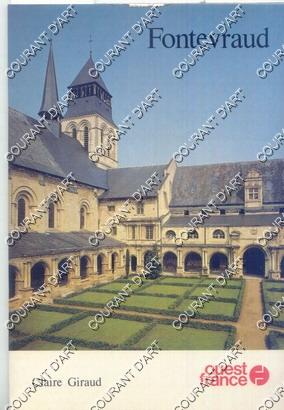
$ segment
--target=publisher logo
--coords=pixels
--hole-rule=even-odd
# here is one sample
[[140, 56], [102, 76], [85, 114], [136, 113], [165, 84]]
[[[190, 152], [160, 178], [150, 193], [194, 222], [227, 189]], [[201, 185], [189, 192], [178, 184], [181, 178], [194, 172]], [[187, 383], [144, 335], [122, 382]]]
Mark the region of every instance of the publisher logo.
[[270, 375], [268, 370], [265, 366], [261, 365], [255, 365], [249, 370], [247, 365], [244, 361], [242, 364], [236, 365], [226, 365], [225, 363], [217, 365], [207, 365], [204, 370], [204, 372], [200, 374], [200, 379], [202, 383], [208, 384], [211, 386], [219, 386], [217, 387], [226, 386], [238, 386], [243, 387], [250, 383], [250, 382], [258, 386], [264, 385], [268, 380]]
[[253, 383], [257, 385], [261, 385], [266, 384], [269, 378], [269, 373], [268, 369], [264, 366], [260, 365], [256, 365], [250, 370], [249, 377], [252, 382]]

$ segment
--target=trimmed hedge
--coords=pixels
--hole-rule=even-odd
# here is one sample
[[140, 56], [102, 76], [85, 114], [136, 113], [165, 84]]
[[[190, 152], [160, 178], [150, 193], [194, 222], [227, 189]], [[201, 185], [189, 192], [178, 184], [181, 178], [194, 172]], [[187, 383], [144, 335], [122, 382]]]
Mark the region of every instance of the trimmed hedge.
[[126, 350], [130, 350], [132, 345], [133, 345], [136, 343], [150, 331], [156, 324], [156, 323], [152, 321], [153, 322], [148, 323], [144, 328], [140, 330], [135, 334], [129, 337], [125, 342], [120, 344], [119, 347], [121, 349]]
[[[267, 291], [271, 291], [271, 289], [264, 289], [264, 281], [262, 281], [261, 286], [261, 295], [263, 310], [262, 312], [264, 316], [264, 314], [268, 314], [270, 310], [270, 306], [273, 306], [280, 298], [274, 302], [269, 302], [268, 299]], [[273, 320], [271, 324], [269, 325], [277, 327], [284, 328], [284, 320], [280, 320], [276, 317], [273, 317], [272, 313], [271, 316]], [[279, 290], [278, 288], [277, 293], [279, 293]], [[284, 310], [282, 309], [281, 309], [280, 312]], [[274, 282], [278, 282], [279, 283], [278, 281], [274, 281]], [[282, 292], [282, 291], [280, 292], [281, 294]]]
[[50, 305], [42, 305], [38, 307], [39, 310], [46, 311], [51, 311], [63, 313], [76, 314], [81, 312], [81, 310], [73, 308]]
[[242, 305], [244, 292], [245, 288], [245, 283], [246, 285], [245, 279], [242, 283], [241, 289], [239, 294], [235, 309], [234, 314], [234, 321], [237, 321], [239, 319]]
[[39, 339], [39, 336], [37, 335], [32, 335], [30, 336], [26, 336], [20, 339], [11, 341], [9, 344], [9, 350], [19, 350], [26, 345], [31, 342], [37, 339]]
[[[92, 349], [100, 349], [113, 350], [118, 346], [116, 345], [112, 345], [105, 342], [95, 341], [89, 342], [82, 339], [72, 338], [72, 342], [74, 343], [75, 347], [76, 345], [89, 348]], [[56, 343], [66, 344], [66, 337], [57, 336], [49, 335], [45, 335], [40, 337], [43, 340]]]
[[279, 337], [284, 339], [284, 334], [280, 332], [276, 331], [270, 331], [268, 335], [267, 335], [265, 339], [267, 348], [271, 350], [276, 350], [280, 349], [279, 345], [277, 341], [277, 337], [278, 339]]
[[[72, 338], [75, 345], [88, 348], [94, 350], [138, 350], [131, 347], [134, 345], [143, 337], [157, 324], [172, 325], [172, 320], [165, 318], [158, 318], [154, 319], [146, 317], [133, 315], [126, 315], [118, 313], [115, 313], [111, 316], [115, 319], [138, 321], [146, 324], [146, 326], [128, 339], [124, 343], [118, 344], [109, 344], [105, 342], [93, 341], [87, 341], [77, 338]], [[66, 343], [66, 337], [51, 335], [50, 332], [57, 331], [74, 322], [88, 316], [90, 314], [94, 314], [94, 312], [83, 312], [82, 314], [70, 319], [65, 320], [53, 325], [51, 328], [37, 335], [26, 336], [21, 339], [11, 342], [10, 347], [11, 350], [16, 350], [20, 349], [27, 344], [38, 339], [49, 342], [64, 344]], [[227, 331], [229, 334], [224, 347], [226, 349], [231, 347], [234, 341], [236, 331], [233, 326], [214, 323], [209, 323], [199, 322], [195, 320], [183, 325], [186, 328], [191, 328], [218, 331]]]
[[231, 348], [236, 342], [236, 329], [237, 328], [233, 327], [232, 328], [229, 332], [228, 338], [227, 339], [225, 343], [224, 350], [227, 350]]

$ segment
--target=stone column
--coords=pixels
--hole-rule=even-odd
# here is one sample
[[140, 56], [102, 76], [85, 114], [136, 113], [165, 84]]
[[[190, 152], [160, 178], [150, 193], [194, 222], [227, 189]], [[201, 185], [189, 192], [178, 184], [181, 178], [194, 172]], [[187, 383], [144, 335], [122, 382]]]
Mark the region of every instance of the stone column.
[[95, 254], [91, 254], [93, 255], [89, 255], [89, 256], [91, 260], [91, 264], [89, 276], [88, 276], [91, 283], [91, 284], [95, 284], [98, 280], [97, 267], [97, 255]]
[[208, 264], [208, 256], [207, 249], [202, 249], [202, 275], [207, 275], [207, 277], [210, 273], [210, 270]]
[[142, 249], [137, 249], [137, 272], [140, 272], [143, 268], [142, 253]]
[[280, 279], [280, 271], [278, 268], [277, 259], [277, 251], [278, 250], [275, 249], [271, 250], [271, 258], [272, 259], [268, 260], [266, 264], [270, 264], [269, 274], [269, 278], [272, 279], [276, 279], [274, 280]]
[[26, 261], [28, 262], [23, 262], [22, 265], [21, 273], [22, 278], [21, 282], [22, 286], [23, 287], [19, 288], [18, 293], [22, 300], [27, 300], [32, 294], [33, 290], [31, 287], [31, 268], [32, 264], [31, 261]]
[[244, 276], [243, 267], [243, 257], [240, 257], [239, 260], [238, 264], [239, 270], [238, 268], [239, 276], [240, 277], [242, 278]]
[[[47, 293], [48, 299], [47, 299], [50, 303], [52, 299], [62, 296], [61, 295], [60, 289], [58, 283], [60, 279], [58, 275], [59, 271], [58, 268], [59, 258], [55, 257], [51, 259], [50, 264], [51, 268], [49, 272], [45, 272], [45, 283], [50, 289], [50, 293]], [[49, 282], [49, 279], [51, 276], [56, 278], [56, 281], [53, 277]]]
[[70, 277], [68, 281], [70, 284], [70, 289], [77, 291], [81, 289], [80, 282], [81, 282], [80, 271], [80, 257], [81, 256], [77, 255], [72, 258], [73, 264], [72, 274], [70, 271]]
[[178, 276], [182, 276], [184, 275], [184, 271], [182, 263], [183, 256], [182, 251], [181, 249], [177, 249], [177, 274]]

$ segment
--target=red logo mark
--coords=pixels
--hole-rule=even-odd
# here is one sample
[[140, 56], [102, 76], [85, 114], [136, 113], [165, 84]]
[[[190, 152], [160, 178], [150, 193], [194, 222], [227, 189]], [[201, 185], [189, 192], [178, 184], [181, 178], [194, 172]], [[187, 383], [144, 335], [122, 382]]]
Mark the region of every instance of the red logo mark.
[[250, 370], [249, 377], [252, 382], [257, 385], [261, 385], [265, 384], [268, 381], [269, 377], [269, 373], [268, 369], [264, 366], [260, 365], [256, 365]]

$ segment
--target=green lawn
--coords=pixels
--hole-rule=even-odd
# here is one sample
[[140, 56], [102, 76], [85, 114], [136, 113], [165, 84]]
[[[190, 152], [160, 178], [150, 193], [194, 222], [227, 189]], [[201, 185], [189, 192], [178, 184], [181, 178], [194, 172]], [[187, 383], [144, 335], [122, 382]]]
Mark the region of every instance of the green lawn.
[[88, 321], [94, 317], [87, 317], [76, 322], [52, 334], [54, 336], [58, 336], [65, 337], [68, 339], [79, 339], [83, 341], [90, 341], [94, 342], [97, 341], [101, 342], [105, 342], [109, 344], [117, 345], [125, 342], [128, 338], [132, 336], [145, 327], [147, 323], [140, 322], [133, 320], [125, 320], [119, 319], [107, 318], [105, 323], [96, 331], [89, 328]]
[[[58, 322], [60, 322], [71, 317], [71, 315], [69, 314], [52, 311], [53, 312], [47, 311], [42, 311], [38, 309], [33, 311], [16, 326], [17, 330], [25, 334], [30, 335], [38, 334], [48, 329], [52, 325]], [[11, 331], [11, 336], [13, 333]]]
[[64, 346], [64, 344], [56, 343], [51, 342], [39, 339], [37, 339], [27, 344], [20, 349], [21, 350], [46, 350], [44, 351], [53, 350], [61, 350]]
[[194, 285], [200, 282], [203, 280], [197, 277], [188, 278], [174, 277], [163, 277], [163, 278], [160, 283], [164, 285], [165, 284], [177, 284]]
[[[236, 279], [227, 279], [226, 285], [223, 286], [226, 287], [240, 288], [242, 283], [242, 280]], [[214, 279], [216, 278], [207, 278], [202, 280], [202, 285], [207, 285], [207, 286], [211, 284], [212, 282], [214, 285], [214, 286], [218, 285], [218, 282]]]
[[[206, 314], [217, 315], [223, 315], [233, 317], [234, 312], [235, 308], [235, 304], [234, 303], [222, 302], [214, 301], [210, 301], [206, 303], [205, 303], [203, 308], [199, 308], [197, 311], [198, 313], [201, 317]], [[187, 300], [182, 301], [181, 303], [175, 310], [181, 312], [188, 309], [189, 309], [190, 313], [191, 311], [189, 307], [193, 300], [185, 299]]]
[[[120, 281], [114, 282], [99, 286], [99, 289], [111, 291], [117, 293], [124, 290], [123, 289], [128, 283], [130, 291], [129, 289], [130, 294], [133, 292], [137, 292], [135, 291], [145, 288], [143, 287], [149, 283], [149, 281], [145, 282], [144, 280], [142, 284], [142, 285], [139, 286], [137, 285], [129, 279], [122, 282]], [[155, 283], [154, 279], [153, 281], [150, 281], [154, 284]], [[93, 291], [96, 291], [96, 288], [93, 288]], [[127, 287], [125, 290], [128, 291]]]
[[170, 325], [158, 324], [152, 329], [133, 346], [138, 349], [144, 349], [155, 339], [157, 339], [159, 346], [164, 350], [223, 350], [227, 338], [229, 334], [227, 331], [217, 331], [189, 328], [184, 328], [179, 332]]
[[264, 293], [264, 297], [266, 302], [270, 302], [274, 304], [277, 301], [282, 301], [282, 296], [283, 296], [282, 292], [275, 291], [271, 291], [265, 290]]
[[[115, 282], [104, 285], [100, 286], [99, 285], [99, 289], [113, 291], [117, 293], [121, 291], [122, 291], [123, 287], [127, 284], [127, 282], [123, 283]], [[130, 285], [131, 285], [130, 288], [131, 289], [133, 290], [135, 287], [133, 282], [131, 282]], [[95, 291], [95, 288], [94, 289]]]
[[165, 286], [158, 284], [156, 285], [152, 285], [143, 289], [139, 292], [139, 294], [150, 293], [148, 294], [154, 293], [158, 293], [166, 295], [170, 295], [171, 294], [179, 296], [180, 295], [184, 294], [188, 289], [187, 287], [181, 286], [182, 287], [177, 286], [165, 285]]
[[[216, 288], [216, 292], [214, 291], [209, 291], [209, 293], [211, 293], [217, 297], [224, 298], [233, 298], [238, 299], [239, 293], [240, 293], [240, 289], [238, 288], [231, 289], [223, 288]], [[206, 287], [199, 287], [199, 286], [189, 295], [192, 296], [202, 296], [202, 292], [206, 292]]]
[[129, 297], [125, 303], [123, 303], [123, 306], [136, 307], [148, 308], [155, 309], [168, 309], [171, 304], [173, 303], [174, 299], [174, 298], [167, 297], [145, 296], [141, 295], [137, 295]]
[[284, 292], [284, 281], [276, 281], [278, 282], [272, 281], [265, 281], [261, 282], [263, 283], [263, 288], [265, 289], [269, 289], [274, 288], [279, 289], [279, 291], [283, 290]]

